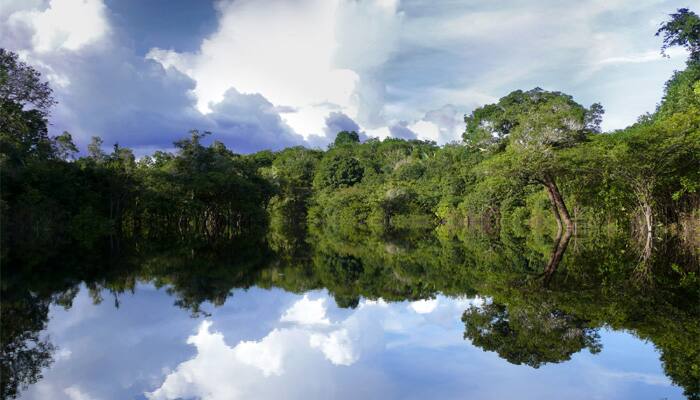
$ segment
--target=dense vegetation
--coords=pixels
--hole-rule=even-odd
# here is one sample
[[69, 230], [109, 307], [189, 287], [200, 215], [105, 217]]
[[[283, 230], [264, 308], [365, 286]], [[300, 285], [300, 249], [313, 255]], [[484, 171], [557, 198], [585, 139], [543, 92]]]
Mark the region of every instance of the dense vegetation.
[[[488, 296], [493, 302], [464, 312], [465, 337], [511, 362], [536, 367], [549, 362], [562, 362], [583, 348], [600, 351], [596, 332], [603, 326], [629, 330], [659, 347], [667, 374], [693, 398], [700, 396], [697, 256], [700, 239], [700, 17], [682, 8], [658, 31], [667, 46], [683, 45], [690, 53], [686, 69], [671, 76], [657, 109], [624, 130], [600, 132], [603, 109], [598, 103], [585, 107], [566, 94], [538, 89], [515, 91], [466, 115], [463, 141], [439, 146], [429, 141], [394, 139], [360, 141], [358, 132], [340, 132], [326, 151], [298, 147], [244, 155], [234, 154], [218, 141], [207, 144], [209, 132], [191, 131], [189, 137], [175, 142], [176, 152], [159, 152], [137, 159], [131, 150], [115, 144], [108, 153], [96, 136], [81, 157], [68, 132], [50, 138], [47, 127], [54, 98], [38, 72], [11, 52], [0, 49], [0, 229], [2, 272], [2, 397], [13, 397], [19, 388], [36, 380], [51, 358], [52, 345], [37, 334], [45, 327], [49, 304], [69, 305], [83, 281], [99, 302], [105, 289], [117, 295], [143, 280], [169, 289], [178, 305], [197, 315], [205, 301], [221, 305], [236, 287], [275, 286], [295, 291], [326, 287], [340, 306], [353, 307], [364, 297], [391, 300], [422, 299], [438, 294]], [[581, 240], [563, 257], [572, 237]]]
[[[605, 328], [628, 331], [656, 345], [668, 377], [684, 388], [689, 398], [697, 398], [700, 348], [696, 339], [700, 332], [698, 258], [670, 243], [656, 251], [643, 276], [637, 276], [639, 261], [635, 248], [623, 232], [578, 238], [546, 286], [542, 284], [542, 273], [550, 259], [551, 238], [544, 232], [532, 231], [517, 233], [492, 232], [442, 225], [436, 231], [411, 229], [391, 236], [355, 231], [334, 232], [333, 227], [311, 228], [307, 234], [275, 235], [265, 238], [242, 238], [226, 245], [212, 245], [195, 237], [180, 241], [123, 241], [118, 248], [105, 243], [89, 252], [76, 252], [72, 246], [64, 247], [37, 266], [18, 261], [3, 277], [3, 382], [5, 394], [39, 378], [41, 368], [49, 365], [55, 346], [39, 332], [47, 325], [50, 304], [69, 308], [83, 284], [96, 303], [107, 301], [119, 307], [121, 296], [136, 291], [138, 283], [149, 283], [168, 291], [175, 305], [194, 315], [204, 315], [237, 294], [235, 289], [276, 287], [298, 293], [324, 287], [341, 307], [356, 307], [362, 298], [396, 301], [426, 299], [440, 293], [452, 296], [478, 296], [489, 299], [484, 306], [467, 308], [463, 316], [465, 339], [514, 363], [534, 367], [567, 361], [580, 350], [601, 351], [599, 331]], [[286, 224], [274, 217], [270, 226]]]
[[298, 223], [331, 226], [339, 232], [361, 226], [365, 231], [386, 232], [418, 225], [459, 222], [476, 223], [517, 230], [533, 223], [555, 224], [566, 234], [575, 228], [598, 227], [613, 223], [624, 227], [639, 238], [644, 257], [648, 258], [657, 237], [675, 232], [697, 247], [700, 174], [700, 68], [696, 14], [682, 8], [658, 32], [664, 35], [664, 47], [683, 44], [690, 53], [687, 68], [674, 74], [656, 111], [626, 129], [601, 134], [602, 105], [581, 106], [570, 95], [538, 89], [514, 92], [465, 116], [463, 142], [439, 146], [432, 142], [389, 138], [360, 141], [357, 132], [341, 132], [326, 152], [298, 147], [276, 152], [265, 151], [247, 155], [234, 154], [221, 143], [202, 144], [209, 132], [191, 131], [190, 137], [175, 142], [176, 153], [161, 152], [136, 159], [130, 149], [116, 145], [106, 154], [101, 138], [95, 137], [81, 158], [69, 132], [49, 138], [47, 126], [50, 109], [54, 102], [51, 91], [38, 72], [10, 52], [0, 49], [0, 148], [2, 168], [2, 255], [55, 244], [58, 239], [89, 248], [103, 236], [175, 237], [193, 234], [209, 240], [229, 239], [265, 228], [271, 214], [284, 215]]

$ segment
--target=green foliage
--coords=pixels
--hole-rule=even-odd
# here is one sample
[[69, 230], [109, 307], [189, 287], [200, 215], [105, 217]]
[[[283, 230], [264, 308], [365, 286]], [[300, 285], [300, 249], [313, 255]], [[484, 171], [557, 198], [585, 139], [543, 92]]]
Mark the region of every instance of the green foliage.
[[700, 17], [695, 13], [686, 8], [679, 8], [676, 13], [670, 14], [671, 19], [663, 24], [656, 33], [656, 37], [663, 35], [662, 55], [669, 47], [676, 46], [681, 46], [686, 48], [690, 54], [691, 60], [700, 61]]
[[0, 102], [4, 104], [17, 104], [21, 110], [27, 108], [37, 110], [42, 116], [46, 116], [51, 108], [55, 103], [51, 89], [47, 82], [42, 82], [40, 73], [31, 66], [21, 61], [16, 53], [0, 48]]
[[600, 353], [601, 347], [597, 331], [587, 326], [587, 322], [557, 310], [549, 309], [546, 304], [536, 304], [535, 307], [515, 310], [498, 304], [493, 303], [478, 307], [472, 306], [464, 312], [462, 320], [465, 324], [464, 337], [477, 346], [489, 351], [496, 351], [501, 357], [514, 364], [523, 364], [536, 368], [547, 363], [556, 363], [569, 360], [573, 354], [586, 348], [592, 353]]
[[334, 146], [339, 146], [350, 145], [355, 144], [360, 142], [359, 134], [354, 131], [340, 131], [336, 136], [334, 142]]
[[321, 161], [318, 172], [316, 176], [315, 185], [319, 190], [326, 189], [335, 189], [349, 187], [361, 181], [364, 174], [364, 169], [358, 160], [348, 153], [342, 152], [336, 152], [328, 157], [324, 157]]

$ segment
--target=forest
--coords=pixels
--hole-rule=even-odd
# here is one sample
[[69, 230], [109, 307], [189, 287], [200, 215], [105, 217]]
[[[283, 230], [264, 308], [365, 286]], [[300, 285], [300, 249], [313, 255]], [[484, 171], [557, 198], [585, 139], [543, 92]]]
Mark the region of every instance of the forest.
[[[698, 303], [700, 240], [700, 16], [682, 8], [658, 29], [664, 47], [681, 46], [688, 51], [686, 68], [671, 75], [656, 109], [625, 129], [602, 133], [603, 105], [581, 105], [570, 94], [540, 89], [516, 90], [465, 115], [462, 140], [440, 146], [433, 142], [392, 138], [360, 140], [359, 132], [340, 131], [326, 150], [298, 147], [247, 154], [232, 153], [213, 133], [196, 130], [174, 142], [175, 152], [160, 151], [137, 158], [131, 149], [93, 138], [88, 148], [80, 152], [69, 132], [49, 136], [50, 113], [55, 101], [48, 83], [15, 53], [0, 48], [0, 262], [2, 266], [3, 397], [16, 395], [18, 388], [36, 379], [52, 345], [37, 338], [51, 303], [69, 306], [80, 282], [85, 282], [98, 303], [101, 288], [111, 291], [118, 306], [118, 294], [133, 289], [137, 281], [149, 281], [174, 293], [177, 305], [197, 315], [203, 303], [222, 304], [235, 287], [278, 287], [297, 292], [325, 286], [341, 307], [356, 307], [360, 298], [423, 299], [438, 293], [487, 296], [495, 300], [488, 307], [464, 311], [465, 337], [513, 363], [533, 366], [564, 361], [581, 349], [601, 351], [595, 335], [602, 326], [627, 329], [659, 347], [667, 374], [693, 398], [700, 398]], [[32, 367], [20, 375], [17, 359]], [[57, 276], [42, 283], [31, 276]], [[566, 278], [553, 272], [566, 269]]]
[[540, 89], [517, 90], [466, 115], [462, 141], [439, 146], [432, 142], [391, 138], [360, 141], [358, 132], [340, 132], [326, 151], [299, 147], [241, 155], [233, 153], [217, 140], [204, 144], [209, 132], [190, 131], [189, 136], [174, 142], [176, 153], [160, 151], [137, 159], [131, 150], [115, 143], [108, 153], [100, 137], [94, 137], [84, 153], [79, 153], [69, 133], [48, 137], [50, 111], [55, 102], [50, 88], [38, 71], [10, 51], [0, 50], [0, 135], [2, 211], [2, 257], [36, 248], [49, 248], [63, 242], [89, 248], [103, 238], [128, 236], [150, 238], [195, 236], [207, 241], [229, 239], [265, 228], [273, 215], [283, 216], [297, 224], [324, 225], [336, 230], [390, 231], [415, 226], [454, 223], [489, 225], [500, 229], [521, 230], [534, 224], [556, 226], [564, 240], [575, 230], [617, 225], [639, 239], [643, 257], [649, 258], [656, 239], [672, 233], [697, 248], [700, 213], [700, 43], [698, 15], [682, 8], [656, 33], [664, 38], [663, 51], [670, 46], [684, 46], [689, 53], [687, 68], [671, 76], [656, 110], [625, 129], [601, 133], [602, 105], [580, 105], [568, 94]]

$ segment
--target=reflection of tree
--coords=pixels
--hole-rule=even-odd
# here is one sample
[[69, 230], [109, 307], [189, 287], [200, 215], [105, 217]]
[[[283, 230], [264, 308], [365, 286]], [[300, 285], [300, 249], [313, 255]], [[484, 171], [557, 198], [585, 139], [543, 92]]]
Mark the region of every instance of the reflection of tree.
[[[639, 260], [633, 244], [623, 236], [609, 235], [596, 235], [588, 237], [579, 237], [576, 247], [568, 250], [557, 266], [557, 274], [551, 274], [547, 287], [539, 280], [529, 279], [529, 269], [521, 269], [513, 263], [505, 266], [482, 259], [487, 264], [477, 269], [473, 278], [478, 292], [483, 296], [494, 298], [494, 304], [483, 309], [469, 309], [464, 313], [465, 336], [484, 349], [495, 351], [510, 361], [528, 364], [546, 361], [546, 355], [557, 357], [566, 355], [566, 351], [577, 351], [589, 345], [584, 329], [603, 326], [630, 332], [643, 340], [651, 341], [659, 351], [664, 370], [672, 381], [683, 388], [686, 396], [692, 399], [700, 399], [700, 344], [697, 339], [700, 335], [700, 282], [697, 278], [698, 263], [669, 242], [667, 247], [659, 247], [658, 252], [650, 261], [648, 284], [640, 286], [634, 276]], [[550, 329], [546, 326], [565, 326], [573, 323], [573, 331]], [[541, 353], [541, 349], [547, 350], [547, 342], [559, 352]], [[558, 344], [557, 334], [568, 339]]]
[[[649, 273], [654, 286], [640, 287], [630, 278], [639, 259], [626, 240], [616, 237], [577, 238], [577, 245], [566, 249], [568, 238], [563, 235], [555, 241], [555, 254], [549, 255], [550, 243], [528, 237], [512, 238], [464, 230], [452, 232], [443, 226], [437, 234], [407, 231], [389, 235], [356, 231], [348, 237], [345, 233], [314, 228], [296, 231], [273, 218], [267, 244], [260, 238], [215, 244], [190, 240], [161, 243], [124, 241], [117, 255], [96, 246], [88, 253], [69, 248], [53, 252], [54, 256], [32, 263], [14, 260], [4, 269], [2, 294], [3, 396], [11, 396], [10, 382], [16, 390], [40, 378], [41, 368], [49, 365], [52, 346], [39, 338], [50, 303], [69, 307], [82, 282], [98, 302], [106, 289], [115, 296], [136, 286], [136, 282], [149, 282], [164, 288], [178, 306], [195, 314], [202, 312], [202, 303], [224, 304], [235, 288], [278, 287], [298, 293], [325, 287], [340, 307], [356, 307], [362, 298], [396, 301], [424, 299], [439, 293], [458, 296], [480, 295], [494, 300], [482, 308], [471, 307], [464, 313], [465, 337], [484, 350], [495, 351], [509, 362], [534, 366], [564, 361], [585, 348], [593, 352], [601, 350], [596, 328], [606, 326], [630, 332], [657, 345], [667, 375], [692, 398], [698, 391], [700, 326], [697, 269], [687, 258], [679, 259], [674, 247], [654, 258]], [[547, 287], [532, 275], [549, 270]]]
[[503, 358], [514, 364], [525, 364], [535, 368], [547, 363], [556, 363], [569, 360], [573, 354], [585, 348], [595, 354], [601, 350], [598, 333], [584, 321], [554, 309], [540, 308], [531, 308], [512, 310], [503, 305], [492, 303], [479, 307], [473, 306], [466, 310], [462, 318], [465, 325], [465, 338], [471, 340], [473, 344], [488, 351], [495, 351]]
[[214, 248], [207, 246], [201, 248], [185, 246], [150, 255], [142, 261], [142, 266], [139, 276], [142, 280], [152, 282], [158, 287], [165, 287], [168, 293], [176, 297], [175, 304], [184, 309], [190, 310], [194, 316], [203, 313], [201, 306], [205, 301], [217, 306], [223, 305], [234, 288], [247, 288], [253, 286], [258, 279], [260, 271], [269, 261], [268, 249], [259, 241], [241, 241], [222, 248]]
[[547, 286], [562, 260], [568, 246], [572, 233], [572, 229], [565, 229], [562, 234], [561, 224], [559, 224], [551, 256], [544, 272], [544, 282]]
[[48, 367], [52, 362], [52, 354], [56, 348], [45, 338], [41, 338], [41, 332], [46, 326], [49, 306], [50, 302], [39, 299], [27, 293], [23, 298], [15, 299], [3, 298], [2, 307], [2, 318], [0, 343], [2, 350], [0, 366], [0, 399], [16, 398], [21, 390], [26, 389], [28, 385], [35, 383], [42, 377], [42, 369]]

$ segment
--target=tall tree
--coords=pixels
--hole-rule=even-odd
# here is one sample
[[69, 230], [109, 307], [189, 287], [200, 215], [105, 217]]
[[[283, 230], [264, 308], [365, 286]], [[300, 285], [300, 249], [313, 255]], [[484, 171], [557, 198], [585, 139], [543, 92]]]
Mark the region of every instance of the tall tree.
[[525, 184], [536, 183], [543, 185], [551, 201], [555, 217], [560, 227], [563, 222], [567, 230], [572, 230], [573, 222], [557, 183], [558, 178], [567, 167], [559, 155], [559, 151], [585, 141], [590, 134], [600, 132], [600, 124], [603, 111], [601, 104], [594, 104], [588, 109], [574, 101], [572, 97], [560, 92], [551, 92], [536, 88], [525, 92], [518, 90], [500, 99], [498, 103], [481, 107], [465, 118], [467, 128], [463, 138], [469, 146], [477, 148], [494, 156], [486, 164], [486, 169], [493, 173], [505, 175]]

